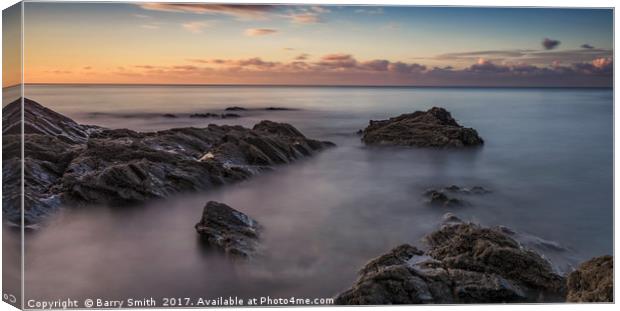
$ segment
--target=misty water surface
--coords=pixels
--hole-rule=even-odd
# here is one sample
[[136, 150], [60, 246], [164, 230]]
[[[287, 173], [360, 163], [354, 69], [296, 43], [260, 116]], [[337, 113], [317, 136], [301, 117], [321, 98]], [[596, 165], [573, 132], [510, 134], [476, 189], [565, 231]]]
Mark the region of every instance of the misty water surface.
[[[26, 298], [30, 298], [188, 296], [215, 297], [219, 296], [330, 297], [349, 286], [356, 279], [356, 272], [366, 261], [404, 242], [419, 245], [422, 236], [437, 228], [443, 214], [450, 211], [465, 219], [488, 225], [504, 225], [524, 233], [559, 243], [566, 251], [544, 251], [560, 271], [569, 270], [571, 265], [594, 256], [612, 253], [613, 211], [613, 103], [611, 90], [519, 89], [212, 87], [27, 86], [26, 96], [81, 123], [146, 131], [186, 126], [205, 127], [209, 122], [250, 126], [264, 119], [291, 123], [309, 137], [336, 142], [337, 147], [255, 178], [209, 192], [181, 195], [140, 207], [117, 209], [100, 207], [66, 210], [52, 218], [39, 230], [26, 235]], [[446, 107], [461, 124], [477, 129], [486, 142], [483, 148], [458, 151], [397, 148], [380, 149], [364, 147], [355, 132], [367, 125], [369, 119], [381, 119], [416, 110], [425, 110], [433, 106]], [[247, 263], [231, 262], [203, 248], [193, 227], [198, 222], [205, 202], [219, 200], [255, 218], [265, 226], [262, 242], [264, 256]], [[494, 191], [488, 195], [465, 197], [473, 206], [449, 209], [426, 206], [422, 194], [426, 188], [454, 185], [469, 186], [479, 185]], [[251, 110], [238, 119], [215, 120], [188, 118], [186, 114], [198, 112], [219, 112], [230, 106], [261, 108], [273, 106], [299, 108], [298, 112]], [[166, 113], [177, 114], [177, 118], [160, 117]]]

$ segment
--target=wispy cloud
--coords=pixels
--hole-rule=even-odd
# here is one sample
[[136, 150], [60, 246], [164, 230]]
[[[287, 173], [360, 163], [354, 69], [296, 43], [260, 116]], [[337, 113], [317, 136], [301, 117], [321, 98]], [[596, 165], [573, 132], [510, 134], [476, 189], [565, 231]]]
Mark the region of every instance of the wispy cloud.
[[278, 32], [276, 29], [264, 28], [248, 28], [250, 29], [246, 29], [244, 32], [246, 36], [262, 36], [267, 35], [274, 34]]
[[140, 28], [152, 30], [159, 29], [160, 27], [159, 25], [151, 24], [143, 24], [139, 26], [142, 27]]
[[275, 10], [277, 7], [270, 5], [246, 5], [224, 4], [211, 4], [189, 3], [142, 3], [137, 5], [144, 9], [149, 10], [172, 12], [181, 12], [199, 14], [221, 14], [235, 17], [241, 19], [266, 19], [266, 14]]
[[212, 22], [208, 21], [190, 21], [192, 22], [187, 22], [182, 24], [182, 27], [186, 30], [193, 33], [197, 34], [202, 33], [204, 29], [209, 27], [212, 26]]
[[300, 54], [293, 59], [297, 60], [306, 60], [308, 59], [310, 55], [306, 53], [301, 53], [303, 54]]
[[302, 24], [313, 24], [320, 23], [323, 21], [319, 15], [320, 14], [312, 13], [300, 13], [296, 14], [293, 14], [289, 15], [289, 17], [293, 23]]

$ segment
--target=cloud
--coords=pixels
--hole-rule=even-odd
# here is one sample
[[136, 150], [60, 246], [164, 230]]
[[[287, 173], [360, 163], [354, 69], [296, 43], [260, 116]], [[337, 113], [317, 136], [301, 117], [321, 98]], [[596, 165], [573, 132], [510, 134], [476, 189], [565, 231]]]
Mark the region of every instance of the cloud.
[[462, 58], [466, 59], [483, 57], [488, 58], [496, 58], [494, 57], [509, 58], [522, 57], [528, 55], [528, 53], [535, 51], [533, 50], [527, 50], [515, 49], [513, 50], [489, 50], [477, 51], [461, 52], [441, 54], [435, 57], [438, 59], [453, 59]]
[[383, 8], [379, 7], [375, 7], [369, 6], [369, 7], [357, 9], [353, 12], [360, 14], [377, 15], [382, 14], [384, 13]]
[[139, 26], [144, 29], [155, 30], [160, 28], [160, 26], [159, 25], [149, 24], [143, 24]]
[[137, 18], [146, 19], [151, 18], [151, 16], [142, 14], [133, 14], [133, 16]]
[[193, 21], [191, 22], [187, 22], [182, 24], [182, 27], [186, 30], [190, 32], [198, 34], [198, 33], [202, 33], [204, 29], [209, 27], [213, 25], [210, 21]]
[[308, 59], [310, 55], [305, 53], [303, 53], [295, 57], [295, 60], [304, 60]]
[[322, 14], [329, 13], [332, 11], [326, 7], [320, 6], [313, 6], [309, 8], [311, 9], [310, 10], [314, 12]]
[[245, 33], [246, 36], [262, 36], [267, 35], [274, 34], [278, 32], [279, 31], [275, 29], [263, 28], [248, 28], [250, 29], [246, 29], [244, 33]]
[[300, 57], [291, 61], [271, 61], [256, 57], [240, 59], [188, 59], [191, 63], [180, 64], [173, 66], [147, 65], [136, 65], [128, 69], [119, 68], [117, 74], [125, 76], [137, 76], [150, 79], [154, 77], [169, 77], [169, 81], [183, 81], [192, 77], [194, 83], [230, 83], [289, 84], [407, 85], [470, 86], [611, 86], [613, 79], [613, 59], [609, 57], [592, 58], [587, 61], [570, 63], [550, 62], [545, 65], [535, 65], [525, 61], [509, 62], [497, 62], [484, 58], [480, 58], [464, 67], [443, 66], [430, 68], [422, 64], [382, 59], [359, 60], [351, 54], [343, 53], [335, 53], [322, 56], [315, 62]]
[[70, 74], [73, 72], [69, 70], [47, 70], [49, 71], [45, 71], [49, 73], [61, 75]]
[[86, 70], [91, 70], [92, 68], [92, 66], [85, 66], [81, 69]]
[[289, 16], [293, 23], [302, 24], [313, 24], [320, 23], [323, 21], [322, 20], [318, 14], [314, 13], [299, 13], [297, 14], [292, 14]]
[[272, 5], [245, 5], [223, 4], [211, 4], [189, 3], [142, 3], [137, 5], [146, 10], [150, 10], [170, 12], [181, 12], [199, 14], [221, 14], [235, 17], [241, 19], [266, 19], [266, 15], [276, 9], [276, 7]]
[[593, 49], [557, 50], [550, 51], [546, 50], [514, 49], [508, 50], [489, 50], [449, 53], [439, 55], [427, 59], [446, 61], [451, 61], [459, 63], [470, 62], [476, 62], [481, 58], [495, 62], [526, 62], [539, 65], [546, 65], [554, 61], [569, 63], [585, 62], [596, 58], [609, 57], [613, 54], [612, 50], [592, 48]]
[[586, 49], [594, 49], [594, 46], [593, 46], [589, 44], [583, 44], [582, 43], [581, 48]]
[[550, 50], [554, 49], [558, 46], [559, 46], [561, 42], [558, 40], [551, 39], [549, 38], [545, 38], [542, 42], [542, 46], [543, 46], [545, 50]]

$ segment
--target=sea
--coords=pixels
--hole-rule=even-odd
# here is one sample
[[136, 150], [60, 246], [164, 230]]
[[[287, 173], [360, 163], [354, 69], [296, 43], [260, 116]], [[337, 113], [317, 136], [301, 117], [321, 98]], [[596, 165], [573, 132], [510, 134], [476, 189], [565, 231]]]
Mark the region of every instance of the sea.
[[[424, 248], [423, 237], [440, 226], [443, 215], [450, 212], [464, 220], [487, 226], [504, 226], [513, 230], [525, 245], [546, 256], [558, 273], [566, 273], [588, 258], [613, 253], [613, 89], [565, 88], [478, 88], [225, 86], [26, 85], [25, 96], [80, 123], [141, 131], [155, 131], [178, 127], [206, 127], [209, 123], [252, 126], [263, 119], [289, 123], [311, 138], [333, 141], [336, 147], [237, 184], [202, 192], [182, 194], [131, 208], [112, 208], [101, 206], [63, 209], [43, 223], [39, 229], [25, 232], [25, 299], [140, 299], [148, 297], [200, 297], [213, 300], [222, 297], [321, 298], [332, 297], [351, 286], [357, 277], [357, 271], [369, 260], [404, 242]], [[462, 126], [475, 128], [486, 143], [481, 148], [463, 149], [376, 148], [365, 146], [356, 132], [366, 127], [370, 120], [378, 120], [433, 107], [445, 107]], [[265, 227], [260, 240], [261, 255], [249, 261], [232, 261], [205, 247], [194, 230], [206, 201], [220, 201], [254, 218]], [[488, 194], [463, 196], [470, 205], [450, 208], [430, 206], [423, 195], [427, 189], [451, 186], [469, 187], [481, 186], [492, 191]], [[189, 118], [190, 113], [222, 113], [230, 106], [249, 108], [239, 118], [217, 119]], [[19, 241], [19, 232], [4, 226], [5, 240]], [[287, 108], [291, 110], [265, 110], [269, 107]]]

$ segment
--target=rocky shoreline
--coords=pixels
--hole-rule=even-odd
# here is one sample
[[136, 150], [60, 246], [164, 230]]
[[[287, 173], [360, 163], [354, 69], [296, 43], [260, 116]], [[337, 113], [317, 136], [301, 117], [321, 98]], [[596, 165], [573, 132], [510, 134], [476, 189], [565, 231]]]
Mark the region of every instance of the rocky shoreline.
[[[25, 193], [25, 221], [26, 225], [35, 224], [62, 205], [84, 205], [103, 204], [118, 206], [141, 203], [153, 199], [163, 198], [179, 192], [205, 190], [246, 179], [263, 171], [307, 157], [335, 145], [330, 142], [308, 139], [290, 124], [262, 121], [250, 129], [239, 126], [210, 125], [205, 128], [177, 128], [155, 132], [137, 132], [127, 129], [111, 129], [80, 124], [29, 99], [24, 99], [24, 148], [26, 157], [24, 165]], [[5, 183], [3, 202], [3, 213], [7, 221], [16, 223], [20, 218], [20, 204], [21, 100], [17, 100], [3, 108], [3, 176]]]
[[573, 302], [613, 302], [613, 258], [609, 256], [597, 257], [583, 264], [566, 277], [555, 273], [546, 259], [537, 253], [526, 248], [510, 236], [500, 227], [487, 228], [476, 224], [464, 222], [450, 212], [444, 218], [444, 222], [440, 229], [429, 234], [424, 239], [427, 249], [423, 251], [409, 244], [403, 244], [372, 260], [360, 269], [357, 281], [349, 289], [335, 296], [335, 304], [354, 305], [414, 304], [429, 303], [510, 303]]

